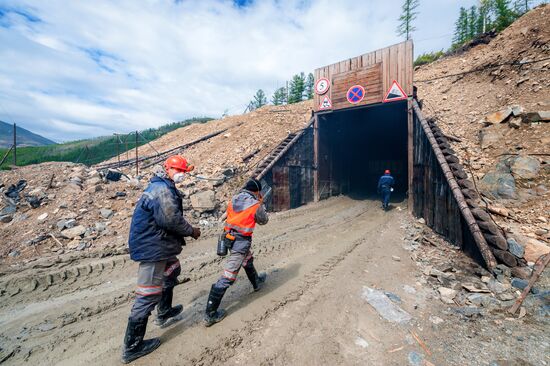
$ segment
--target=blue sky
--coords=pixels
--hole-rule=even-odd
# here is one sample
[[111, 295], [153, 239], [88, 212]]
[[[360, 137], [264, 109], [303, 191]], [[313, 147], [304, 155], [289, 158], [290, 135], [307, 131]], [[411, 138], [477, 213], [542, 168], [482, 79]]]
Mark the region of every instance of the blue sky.
[[[115, 1], [1, 0], [0, 8], [0, 120], [12, 122], [56, 141], [62, 141], [147, 128], [195, 116], [219, 117], [226, 109], [231, 114], [242, 113], [255, 91], [262, 87], [268, 96], [294, 74], [301, 71], [310, 72], [321, 66], [399, 42], [395, 31], [402, 1], [346, 0], [304, 0], [300, 1], [278, 0], [253, 1], [249, 0], [154, 1], [119, 0]], [[414, 36], [416, 54], [448, 47], [459, 6], [473, 6], [477, 1], [421, 0]]]

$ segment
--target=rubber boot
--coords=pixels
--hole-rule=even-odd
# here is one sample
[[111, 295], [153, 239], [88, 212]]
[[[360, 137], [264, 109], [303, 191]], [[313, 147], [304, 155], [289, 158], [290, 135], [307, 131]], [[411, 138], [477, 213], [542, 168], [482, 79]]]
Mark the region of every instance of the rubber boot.
[[205, 326], [209, 327], [218, 322], [222, 320], [226, 315], [226, 311], [222, 309], [218, 309], [219, 306], [226, 290], [227, 289], [219, 289], [212, 285], [208, 299], [206, 309], [204, 320]]
[[127, 364], [141, 357], [150, 353], [160, 346], [160, 338], [154, 338], [147, 340], [143, 340], [146, 330], [148, 319], [148, 317], [140, 319], [136, 320], [129, 318], [128, 323], [124, 340], [123, 350], [121, 359], [122, 363]]
[[262, 287], [266, 279], [267, 275], [265, 272], [260, 272], [262, 273], [258, 274], [254, 266], [250, 267], [245, 267], [245, 271], [247, 275], [247, 276], [251, 283], [255, 292], [259, 291]]
[[175, 317], [181, 313], [183, 309], [183, 305], [177, 305], [172, 308], [173, 288], [167, 288], [163, 290], [157, 309], [157, 316], [155, 320], [155, 324], [161, 328], [166, 326], [170, 323], [171, 318]]

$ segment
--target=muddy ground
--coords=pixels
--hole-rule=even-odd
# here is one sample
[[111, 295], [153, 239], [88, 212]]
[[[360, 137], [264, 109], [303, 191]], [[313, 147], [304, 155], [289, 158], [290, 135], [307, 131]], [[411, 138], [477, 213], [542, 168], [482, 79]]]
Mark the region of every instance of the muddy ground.
[[[221, 273], [221, 259], [215, 255], [215, 230], [210, 230], [198, 241], [190, 240], [180, 256], [183, 283], [175, 288], [175, 301], [184, 305], [183, 319], [169, 328], [160, 329], [150, 323], [147, 336], [160, 336], [163, 343], [157, 351], [133, 363], [137, 365], [491, 365], [546, 365], [549, 361], [550, 338], [547, 324], [534, 321], [529, 314], [521, 320], [498, 312], [478, 314], [473, 318], [454, 311], [457, 306], [442, 303], [422, 272], [422, 265], [435, 250], [452, 264], [472, 262], [450, 246], [434, 247], [422, 246], [411, 252], [409, 239], [419, 225], [408, 214], [404, 203], [394, 203], [392, 211], [383, 212], [375, 201], [338, 197], [272, 216], [268, 225], [257, 230], [254, 243], [257, 268], [268, 272], [268, 283], [262, 291], [254, 293], [243, 272], [221, 303], [228, 311], [228, 318], [211, 328], [205, 328], [201, 321], [209, 288]], [[0, 363], [12, 365], [116, 365], [119, 361], [121, 344], [132, 299], [137, 265], [130, 261], [126, 253], [102, 258], [75, 259], [41, 264], [6, 275], [3, 281], [10, 284], [0, 298]], [[398, 306], [411, 315], [411, 321], [401, 324], [386, 320], [363, 298], [367, 287], [392, 292]]]

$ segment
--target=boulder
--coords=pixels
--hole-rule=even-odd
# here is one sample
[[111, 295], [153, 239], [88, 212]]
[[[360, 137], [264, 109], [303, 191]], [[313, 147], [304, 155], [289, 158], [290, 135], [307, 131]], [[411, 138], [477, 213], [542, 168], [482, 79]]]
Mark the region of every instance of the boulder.
[[194, 209], [200, 212], [206, 212], [214, 210], [216, 207], [217, 202], [215, 196], [215, 192], [211, 190], [207, 190], [202, 192], [197, 193], [190, 196], [191, 204]]
[[514, 117], [520, 117], [524, 112], [524, 108], [522, 106], [518, 105], [514, 105], [510, 108], [512, 109], [512, 113]]
[[454, 290], [450, 288], [444, 287], [439, 287], [438, 290], [440, 294], [441, 300], [445, 303], [450, 304], [454, 304], [453, 298], [454, 299], [458, 292], [457, 290]]
[[103, 208], [101, 209], [100, 210], [100, 216], [104, 218], [104, 219], [108, 219], [112, 217], [113, 215], [113, 210]]
[[536, 158], [529, 156], [519, 156], [512, 160], [510, 166], [511, 171], [514, 176], [515, 177], [523, 179], [531, 179], [536, 178], [539, 172], [541, 167], [540, 162]]
[[13, 219], [13, 215], [11, 214], [3, 214], [5, 215], [0, 215], [0, 222], [4, 223], [8, 223], [12, 221]]
[[492, 146], [497, 146], [502, 143], [503, 135], [500, 126], [490, 126], [490, 127], [482, 129], [479, 136], [480, 140], [481, 149], [485, 149]]
[[508, 247], [508, 251], [515, 256], [519, 258], [523, 258], [525, 251], [524, 247], [520, 244], [513, 238], [508, 238], [507, 241]]
[[87, 185], [96, 185], [101, 183], [102, 181], [103, 180], [99, 177], [95, 177], [88, 179], [86, 182]]
[[493, 293], [498, 294], [502, 293], [510, 289], [512, 285], [506, 284], [504, 284], [494, 279], [491, 279], [487, 284], [487, 286]]
[[514, 117], [510, 119], [508, 123], [510, 127], [512, 127], [518, 129], [521, 127], [522, 119], [518, 117]]
[[550, 247], [543, 242], [536, 239], [526, 237], [524, 243], [525, 252], [524, 257], [528, 262], [535, 262], [543, 255], [550, 253]]
[[37, 217], [37, 221], [42, 222], [46, 220], [48, 216], [48, 213], [44, 213], [42, 214]]
[[76, 224], [76, 220], [74, 219], [61, 219], [63, 220], [59, 220], [56, 225], [58, 229], [58, 230], [62, 230], [66, 228], [71, 228], [75, 226]]
[[484, 123], [487, 125], [499, 124], [499, 123], [503, 122], [513, 113], [513, 109], [510, 107], [508, 107], [500, 111], [485, 116]]
[[479, 185], [481, 191], [488, 193], [496, 198], [511, 199], [517, 199], [518, 196], [514, 177], [509, 173], [504, 173], [493, 171], [494, 172], [489, 172], [480, 180]]
[[86, 228], [84, 226], [80, 225], [72, 228], [61, 231], [61, 235], [66, 238], [69, 239], [74, 239], [81, 236], [86, 232]]
[[539, 111], [537, 112], [531, 112], [524, 115], [527, 122], [545, 122], [550, 121], [550, 111]]

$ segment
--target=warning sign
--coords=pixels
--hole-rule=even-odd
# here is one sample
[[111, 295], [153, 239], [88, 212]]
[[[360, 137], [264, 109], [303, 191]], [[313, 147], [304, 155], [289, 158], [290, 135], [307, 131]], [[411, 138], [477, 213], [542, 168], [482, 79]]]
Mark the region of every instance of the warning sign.
[[393, 80], [393, 82], [384, 99], [383, 98], [383, 102], [389, 102], [408, 99], [406, 94], [397, 81]]
[[347, 93], [346, 94], [347, 99], [349, 103], [354, 104], [360, 103], [364, 98], [365, 94], [365, 90], [363, 86], [359, 85], [355, 85], [350, 88], [349, 88]]
[[315, 92], [319, 95], [325, 94], [329, 89], [330, 87], [330, 83], [328, 79], [324, 78], [321, 78], [316, 82], [315, 87]]
[[332, 109], [332, 103], [328, 96], [324, 96], [319, 106], [319, 110], [323, 110]]

